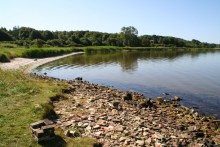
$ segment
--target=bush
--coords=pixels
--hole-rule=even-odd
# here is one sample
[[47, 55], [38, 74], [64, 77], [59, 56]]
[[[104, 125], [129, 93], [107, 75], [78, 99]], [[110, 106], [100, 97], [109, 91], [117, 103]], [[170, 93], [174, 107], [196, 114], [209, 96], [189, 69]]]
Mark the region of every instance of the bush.
[[3, 53], [4, 54], [0, 54], [0, 62], [10, 62], [10, 58], [7, 56], [9, 55], [7, 55]]
[[39, 39], [36, 39], [32, 41], [32, 44], [38, 48], [42, 48], [45, 43], [43, 40]]
[[48, 40], [47, 43], [49, 45], [55, 47], [55, 46], [60, 47], [64, 46], [64, 41], [61, 39], [55, 39], [51, 40]]
[[69, 49], [58, 49], [54, 48], [56, 49], [29, 49], [24, 51], [22, 55], [23, 57], [32, 58], [42, 58], [56, 56], [61, 55], [67, 53], [73, 52], [73, 50]]

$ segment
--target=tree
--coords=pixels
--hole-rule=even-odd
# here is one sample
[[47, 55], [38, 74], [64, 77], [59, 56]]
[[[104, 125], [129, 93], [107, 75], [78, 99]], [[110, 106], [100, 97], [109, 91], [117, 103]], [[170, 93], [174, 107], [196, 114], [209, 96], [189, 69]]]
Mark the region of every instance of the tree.
[[6, 32], [0, 29], [0, 41], [13, 41], [13, 38]]
[[32, 30], [29, 37], [30, 40], [39, 39], [43, 39], [43, 38], [40, 32], [36, 30]]
[[138, 30], [132, 26], [128, 26], [130, 27], [122, 27], [121, 30], [121, 38], [124, 46], [135, 46], [138, 41], [136, 40], [138, 40], [137, 36], [138, 34]]
[[43, 40], [39, 39], [36, 39], [32, 41], [32, 44], [36, 46], [38, 48], [42, 48], [45, 43]]
[[21, 40], [25, 40], [29, 39], [31, 32], [35, 29], [25, 27], [21, 27], [20, 29], [19, 27], [19, 39]]
[[140, 38], [141, 46], [145, 47], [149, 47], [151, 43], [151, 41], [150, 43], [151, 37], [147, 35], [142, 36], [138, 37]]
[[48, 31], [43, 31], [42, 34], [42, 36], [45, 41], [54, 39], [54, 36], [52, 32]]
[[124, 34], [137, 36], [138, 34], [138, 30], [132, 26], [128, 26], [130, 27], [122, 27], [121, 29], [121, 33]]

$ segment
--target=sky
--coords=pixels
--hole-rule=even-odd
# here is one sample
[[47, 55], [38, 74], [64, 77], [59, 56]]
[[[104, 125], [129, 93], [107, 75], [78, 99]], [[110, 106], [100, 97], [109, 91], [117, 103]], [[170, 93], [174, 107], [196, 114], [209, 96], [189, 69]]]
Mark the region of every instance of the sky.
[[84, 30], [114, 33], [120, 32], [123, 26], [134, 26], [138, 31], [140, 35], [153, 35], [172, 36], [182, 38], [188, 40], [196, 39], [203, 42], [216, 43], [220, 44], [220, 0], [144, 0], [0, 0], [0, 27], [4, 27], [11, 30], [15, 26], [20, 26], [31, 27], [39, 30], [64, 31], [64, 30], [69, 31]]

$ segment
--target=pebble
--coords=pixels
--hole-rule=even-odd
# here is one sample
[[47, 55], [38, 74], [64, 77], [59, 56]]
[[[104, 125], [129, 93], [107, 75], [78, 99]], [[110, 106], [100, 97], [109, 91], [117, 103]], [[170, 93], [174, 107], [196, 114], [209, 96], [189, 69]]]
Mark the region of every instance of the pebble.
[[142, 140], [137, 140], [136, 143], [138, 146], [144, 146], [145, 142]]
[[67, 96], [70, 101], [66, 100], [61, 100], [53, 103], [55, 112], [60, 115], [57, 121], [57, 127], [63, 130], [64, 134], [68, 137], [77, 132], [73, 132], [69, 130], [80, 130], [80, 136], [94, 136], [98, 141], [102, 142], [104, 147], [123, 146], [184, 146], [207, 145], [215, 146], [220, 144], [220, 130], [217, 122], [214, 122], [215, 119], [200, 115], [194, 110], [180, 105], [178, 102], [180, 98], [176, 96], [175, 99], [169, 100], [165, 98], [161, 97], [153, 99], [148, 99], [138, 93], [130, 92], [124, 92], [108, 87], [100, 86], [79, 80], [75, 81], [63, 81], [75, 90], [70, 92], [71, 96]]

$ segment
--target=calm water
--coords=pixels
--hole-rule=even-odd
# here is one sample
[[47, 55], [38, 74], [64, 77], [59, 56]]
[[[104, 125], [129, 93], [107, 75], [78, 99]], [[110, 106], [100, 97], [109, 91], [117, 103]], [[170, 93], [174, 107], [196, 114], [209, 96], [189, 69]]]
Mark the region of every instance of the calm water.
[[163, 92], [171, 94], [165, 97], [170, 98], [175, 95], [182, 97], [182, 104], [189, 107], [197, 107], [199, 112], [203, 114], [210, 114], [215, 115], [220, 119], [220, 51], [168, 51], [162, 50], [160, 51], [128, 51], [105, 53], [88, 53], [72, 56], [43, 65], [33, 71], [39, 74], [46, 72], [48, 76], [65, 79], [73, 79], [77, 77], [81, 77], [85, 80], [95, 83], [108, 86], [113, 86], [121, 90], [136, 91], [143, 94], [147, 97], [153, 98], [159, 96], [163, 96]]

